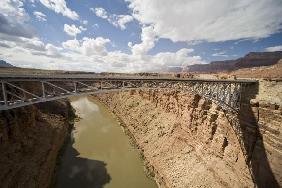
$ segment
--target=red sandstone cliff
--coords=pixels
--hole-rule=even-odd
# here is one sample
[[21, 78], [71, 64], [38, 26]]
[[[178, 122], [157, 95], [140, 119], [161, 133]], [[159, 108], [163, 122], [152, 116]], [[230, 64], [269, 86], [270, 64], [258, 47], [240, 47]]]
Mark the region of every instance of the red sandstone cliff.
[[204, 72], [208, 73], [212, 72], [215, 73], [238, 70], [244, 68], [248, 68], [264, 66], [270, 66], [276, 64], [281, 58], [282, 60], [282, 51], [278, 51], [274, 52], [251, 52], [246, 55], [243, 57], [234, 60], [216, 61], [212, 62], [208, 64], [198, 64], [187, 66], [184, 71], [193, 72]]

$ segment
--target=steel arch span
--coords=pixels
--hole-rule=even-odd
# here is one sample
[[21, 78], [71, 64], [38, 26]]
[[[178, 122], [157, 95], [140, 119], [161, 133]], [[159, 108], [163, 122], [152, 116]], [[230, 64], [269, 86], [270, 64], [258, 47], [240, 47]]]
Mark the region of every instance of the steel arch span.
[[0, 81], [1, 85], [0, 92], [0, 110], [6, 110], [33, 104], [43, 102], [66, 98], [71, 96], [92, 94], [109, 92], [124, 91], [140, 89], [169, 89], [197, 94], [216, 103], [223, 109], [238, 112], [240, 109], [241, 98], [242, 94], [248, 85], [254, 84], [258, 81], [252, 80], [221, 80], [199, 79], [185, 79], [167, 78], [145, 77], [105, 77], [89, 75], [68, 74], [60, 75], [10, 75], [0, 75]]

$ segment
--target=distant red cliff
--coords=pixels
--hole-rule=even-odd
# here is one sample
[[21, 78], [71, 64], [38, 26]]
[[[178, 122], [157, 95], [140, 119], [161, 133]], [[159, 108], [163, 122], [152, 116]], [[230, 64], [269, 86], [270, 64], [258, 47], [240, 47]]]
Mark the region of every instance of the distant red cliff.
[[215, 61], [208, 64], [197, 64], [189, 66], [188, 66], [183, 70], [186, 72], [213, 72], [211, 73], [226, 71], [232, 71], [237, 70], [243, 68], [247, 68], [264, 66], [268, 66], [276, 64], [281, 58], [282, 60], [282, 51], [278, 51], [276, 52], [251, 52], [249, 53], [245, 56], [244, 57], [233, 60], [219, 61]]

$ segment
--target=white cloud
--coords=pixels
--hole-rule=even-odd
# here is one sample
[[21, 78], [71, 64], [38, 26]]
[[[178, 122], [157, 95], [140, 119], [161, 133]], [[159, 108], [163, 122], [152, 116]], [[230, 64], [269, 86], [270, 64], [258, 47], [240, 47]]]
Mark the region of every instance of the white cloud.
[[117, 15], [115, 14], [109, 15], [105, 9], [101, 8], [90, 8], [90, 12], [91, 11], [98, 17], [103, 18], [101, 19], [106, 19], [108, 22], [116, 27], [118, 27], [122, 30], [125, 30], [126, 28], [126, 24], [127, 24], [133, 21], [135, 19], [131, 16], [129, 15]]
[[121, 28], [119, 29], [125, 30], [126, 28], [126, 24], [132, 22], [134, 18], [132, 16], [128, 15], [115, 15], [111, 18], [113, 19], [110, 19], [110, 23], [111, 23], [115, 26]]
[[127, 54], [117, 51], [112, 52], [108, 52], [108, 55], [103, 57], [104, 58], [99, 58], [100, 64], [103, 68], [103, 71], [124, 72], [152, 72], [165, 71], [169, 71], [171, 67], [184, 67], [187, 65], [198, 63], [203, 63], [204, 61], [198, 56], [190, 56], [193, 49], [189, 49], [183, 48], [174, 53], [175, 52], [164, 52], [153, 55], [136, 56], [131, 54]]
[[86, 31], [87, 29], [87, 28], [82, 26], [78, 26], [78, 27], [73, 24], [72, 25], [64, 24], [64, 31], [70, 36], [77, 37], [75, 36], [79, 34], [83, 31]]
[[107, 55], [106, 44], [110, 42], [110, 40], [102, 37], [92, 38], [88, 38], [86, 37], [81, 40], [76, 40], [76, 39], [63, 42], [62, 45], [65, 49], [68, 49], [72, 51], [79, 52], [84, 55], [88, 56], [97, 55], [103, 56]]
[[92, 38], [83, 38], [82, 46], [81, 44], [83, 54], [88, 56], [95, 55], [97, 54], [102, 56], [107, 55], [107, 53], [105, 45], [111, 41], [102, 37], [97, 37], [96, 39]]
[[174, 52], [164, 52], [153, 55], [142, 54], [142, 55], [127, 54], [119, 51], [108, 51], [107, 44], [111, 42], [110, 40], [102, 37], [92, 38], [84, 38], [80, 40], [74, 39], [63, 42], [61, 46], [56, 46], [52, 44], [45, 44], [38, 38], [27, 39], [22, 37], [12, 38], [0, 34], [0, 41], [5, 45], [0, 45], [0, 58], [12, 62], [15, 66], [51, 69], [77, 70], [101, 72], [107, 71], [114, 72], [123, 72], [166, 71], [171, 67], [182, 67], [189, 64], [202, 63], [203, 61], [200, 57], [191, 55], [194, 49], [188, 49], [184, 48]]
[[257, 39], [267, 37], [274, 33], [278, 32], [282, 27], [282, 1], [280, 0], [225, 0], [196, 0], [177, 1], [173, 0], [126, 0], [133, 11], [133, 16], [143, 24], [149, 24], [153, 25], [155, 31], [159, 37], [171, 39], [173, 41], [207, 41], [212, 42], [232, 40], [243, 39]]
[[63, 48], [68, 49], [74, 51], [78, 51], [80, 47], [80, 42], [78, 40], [74, 39], [75, 40], [68, 40], [62, 43]]
[[217, 57], [229, 57], [226, 53], [226, 51], [219, 51], [221, 52], [217, 52], [213, 54], [212, 55], [212, 56]]
[[[18, 37], [17, 36], [7, 37], [7, 35], [0, 34], [0, 39], [5, 45], [6, 43], [6, 49], [2, 49], [5, 51], [3, 52], [16, 51], [12, 53], [9, 55], [18, 56], [17, 50], [18, 51], [23, 52], [32, 56], [37, 55], [57, 58], [62, 57], [61, 50], [63, 49], [60, 47], [58, 47], [51, 44], [47, 44], [45, 45], [39, 38], [35, 37], [32, 38]], [[13, 55], [13, 53], [15, 54], [17, 55]], [[21, 58], [20, 56], [19, 59]]]
[[79, 29], [82, 31], [86, 31], [88, 29], [82, 26], [79, 26]]
[[2, 33], [13, 36], [18, 36], [30, 38], [34, 36], [34, 32], [32, 28], [28, 23], [29, 19], [29, 17], [25, 10], [23, 6], [23, 1], [21, 0], [1, 0], [0, 3], [0, 33]]
[[24, 48], [33, 50], [38, 51], [45, 51], [45, 44], [38, 38], [35, 37], [30, 39], [28, 38], [19, 38], [17, 42], [17, 45], [22, 46]]
[[87, 26], [88, 22], [87, 20], [83, 20], [82, 22], [85, 26], [86, 24]]
[[60, 50], [61, 52], [62, 48], [57, 47], [51, 44], [47, 44], [45, 48], [46, 48], [46, 53], [48, 56], [55, 57], [60, 57], [61, 55]]
[[282, 51], [282, 45], [278, 45], [280, 46], [274, 46], [266, 48], [265, 50], [269, 52], [280, 51]]
[[35, 11], [34, 10], [33, 15], [40, 21], [47, 21], [46, 16], [46, 15], [41, 12]]
[[8, 17], [8, 16], [11, 17], [18, 22], [24, 22], [28, 20], [29, 18], [23, 7], [23, 1], [21, 0], [1, 0], [0, 3], [0, 8], [1, 12], [0, 12], [3, 16]]
[[48, 8], [54, 11], [63, 15], [64, 16], [68, 17], [73, 20], [77, 20], [79, 19], [79, 15], [74, 11], [73, 11], [67, 7], [65, 0], [40, 0], [41, 3]]
[[190, 56], [190, 53], [194, 51], [193, 49], [181, 48], [183, 49], [181, 49], [174, 53], [170, 52], [163, 52], [159, 53], [154, 56], [152, 56], [152, 61], [151, 63], [158, 65], [158, 64], [163, 67], [183, 67], [188, 65], [195, 64], [203, 63], [203, 61], [200, 56]]
[[80, 29], [81, 28], [76, 27], [73, 23], [72, 25], [64, 24], [64, 30], [68, 35], [76, 37], [76, 35], [82, 32]]
[[98, 17], [104, 18], [102, 19], [107, 19], [108, 17], [106, 10], [102, 8], [97, 8], [93, 9], [95, 8], [90, 8], [90, 10], [94, 13], [96, 13], [94, 14]]
[[5, 44], [7, 48], [20, 47], [24, 49], [27, 49], [33, 51], [45, 51], [45, 45], [39, 38], [35, 37], [31, 38], [19, 37], [15, 36], [11, 36], [0, 34], [0, 41], [1, 41]]
[[[174, 53], [172, 52], [164, 52], [153, 55], [147, 55], [148, 51], [154, 47], [155, 43], [158, 39], [153, 26], [148, 26], [142, 25], [141, 43], [128, 45], [131, 47], [131, 54], [127, 54], [120, 51], [108, 51], [107, 44], [112, 42], [109, 39], [101, 37], [93, 38], [84, 38], [80, 40], [75, 39], [66, 41], [59, 46], [52, 44], [46, 44], [38, 38], [34, 37], [29, 38], [13, 36], [9, 36], [6, 34], [0, 34], [0, 58], [4, 59], [13, 63], [18, 66], [38, 68], [51, 69], [79, 70], [100, 72], [103, 71], [126, 72], [157, 71], [161, 71], [168, 70], [169, 67], [180, 66], [184, 66], [188, 64], [201, 63], [202, 61], [201, 57], [191, 55], [192, 49], [183, 48]], [[127, 23], [134, 19], [126, 15], [110, 15], [108, 18], [112, 24], [123, 29]], [[68, 35], [76, 37], [80, 33], [87, 29], [83, 26], [70, 25], [66, 24], [64, 26], [64, 30]], [[118, 19], [113, 20], [113, 16]]]
[[130, 43], [129, 41], [128, 45], [131, 49], [133, 55], [144, 55], [151, 49], [155, 46], [155, 41], [157, 40], [156, 36], [156, 32], [155, 34], [153, 26], [147, 26], [142, 28], [141, 39], [142, 42], [138, 44], [132, 45], [131, 41]]

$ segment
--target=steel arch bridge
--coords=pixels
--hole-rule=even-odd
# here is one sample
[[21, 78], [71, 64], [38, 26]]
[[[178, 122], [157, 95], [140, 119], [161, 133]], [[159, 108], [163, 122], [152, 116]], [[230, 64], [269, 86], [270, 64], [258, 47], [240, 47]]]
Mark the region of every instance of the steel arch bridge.
[[65, 98], [72, 96], [81, 95], [102, 93], [141, 89], [168, 89], [186, 92], [199, 95], [218, 104], [222, 108], [226, 110], [237, 112], [240, 110], [241, 97], [246, 87], [255, 83], [258, 81], [252, 80], [222, 80], [200, 79], [187, 79], [167, 78], [145, 77], [106, 77], [90, 75], [78, 74], [43, 75], [2, 74], [0, 77], [1, 88], [0, 89], [0, 111], [11, 109], [28, 105]]

